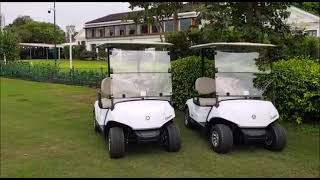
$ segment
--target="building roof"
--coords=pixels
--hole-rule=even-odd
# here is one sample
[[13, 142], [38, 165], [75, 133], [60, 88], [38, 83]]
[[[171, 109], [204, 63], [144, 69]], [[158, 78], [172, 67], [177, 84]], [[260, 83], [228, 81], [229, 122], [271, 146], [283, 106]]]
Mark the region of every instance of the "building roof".
[[[20, 43], [18, 44], [22, 46], [33, 47], [44, 47], [53, 48], [55, 47], [54, 44], [39, 43]], [[57, 44], [56, 46], [57, 48], [61, 48], [65, 45], [61, 44]]]
[[275, 45], [271, 44], [254, 43], [242, 42], [218, 42], [216, 43], [211, 43], [195, 45], [190, 47], [190, 49], [208, 48], [212, 47], [221, 46], [252, 46], [269, 47], [276, 47]]
[[[85, 24], [98, 23], [121, 20], [127, 16], [132, 12], [139, 12], [144, 10], [139, 10], [141, 11], [136, 11], [126, 12], [110, 14], [100, 18], [95, 19], [91, 21], [86, 22]], [[184, 4], [182, 9], [179, 12], [179, 13], [184, 12], [188, 12], [194, 10], [197, 5], [197, 3], [188, 3]]]
[[113, 41], [109, 41], [105, 43], [100, 44], [97, 46], [108, 47], [112, 47], [117, 48], [128, 47], [159, 47], [172, 46], [173, 44], [166, 42], [151, 41], [127, 40], [115, 40]]
[[90, 21], [85, 23], [85, 24], [98, 23], [112, 21], [121, 20], [125, 17], [129, 15], [130, 12], [122, 12], [124, 13], [120, 13], [110, 14], [106, 16]]

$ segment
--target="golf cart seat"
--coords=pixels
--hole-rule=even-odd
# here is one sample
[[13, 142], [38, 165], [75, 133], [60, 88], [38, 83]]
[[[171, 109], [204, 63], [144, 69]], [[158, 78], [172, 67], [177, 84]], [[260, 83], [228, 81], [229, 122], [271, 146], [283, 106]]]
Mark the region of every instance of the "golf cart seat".
[[103, 79], [101, 83], [101, 88], [99, 94], [98, 92], [98, 96], [99, 106], [102, 108], [110, 108], [111, 106], [111, 78], [109, 77], [107, 77]]
[[198, 94], [198, 96], [194, 98], [194, 103], [200, 106], [212, 106], [216, 104], [216, 98], [213, 97], [213, 95], [215, 91], [215, 80], [211, 78], [205, 77], [201, 77], [197, 79], [195, 83], [195, 89]]

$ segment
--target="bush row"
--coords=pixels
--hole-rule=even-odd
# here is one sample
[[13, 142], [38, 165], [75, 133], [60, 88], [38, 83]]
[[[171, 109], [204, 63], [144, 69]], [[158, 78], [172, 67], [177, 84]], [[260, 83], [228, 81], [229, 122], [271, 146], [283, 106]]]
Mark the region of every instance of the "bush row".
[[268, 88], [266, 94], [267, 98], [271, 99], [273, 94], [275, 98], [275, 104], [282, 118], [289, 121], [294, 121], [299, 124], [303, 122], [311, 121], [316, 122], [320, 122], [320, 64], [309, 58], [296, 57], [288, 60], [287, 61], [283, 60], [277, 62], [273, 64], [273, 68], [272, 81], [270, 88]]
[[0, 63], [1, 70], [0, 75], [6, 77], [13, 77], [22, 79], [26, 79], [36, 81], [53, 82], [66, 84], [73, 85], [82, 85], [92, 87], [99, 87], [102, 79], [106, 77], [106, 72], [102, 72], [90, 70], [86, 71], [81, 71], [74, 69], [67, 71], [62, 71], [58, 66], [47, 64], [39, 64], [31, 65], [30, 63], [26, 62], [12, 61], [14, 62], [7, 62], [7, 64]]
[[[174, 61], [171, 63], [172, 69], [173, 94], [173, 98], [174, 106], [179, 109], [183, 110], [185, 102], [189, 99], [195, 95], [194, 88], [194, 84], [197, 78], [202, 76], [201, 63], [201, 58], [197, 56], [191, 56], [183, 58]], [[213, 77], [214, 73], [214, 65], [212, 60], [205, 59], [204, 68], [204, 72], [205, 72], [204, 76], [211, 77]]]

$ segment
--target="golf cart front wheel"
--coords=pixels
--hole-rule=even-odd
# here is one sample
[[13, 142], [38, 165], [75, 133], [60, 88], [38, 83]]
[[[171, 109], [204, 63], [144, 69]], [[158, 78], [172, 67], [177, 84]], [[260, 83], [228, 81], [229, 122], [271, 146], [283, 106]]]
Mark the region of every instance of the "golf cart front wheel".
[[191, 128], [192, 128], [192, 123], [191, 125], [190, 118], [189, 111], [188, 107], [185, 108], [184, 117], [184, 123], [186, 127]]
[[108, 143], [109, 145], [109, 154], [111, 158], [119, 158], [124, 156], [125, 150], [125, 140], [124, 135], [123, 128], [119, 127], [113, 127], [109, 129]]
[[209, 136], [209, 139], [211, 147], [215, 152], [220, 153], [227, 153], [232, 149], [233, 143], [233, 135], [232, 131], [227, 125], [221, 124], [216, 124], [211, 127], [211, 128]]
[[181, 144], [181, 139], [179, 130], [175, 125], [173, 122], [168, 122], [163, 128], [163, 130], [161, 134], [162, 138], [162, 142], [168, 152], [177, 152], [180, 150]]
[[275, 122], [267, 127], [266, 132], [265, 144], [265, 148], [270, 150], [279, 151], [283, 150], [286, 145], [287, 139], [286, 133], [285, 130], [279, 123]]
[[93, 116], [93, 124], [94, 130], [95, 132], [99, 132], [99, 128], [97, 123], [96, 120], [95, 111], [94, 108], [92, 112]]

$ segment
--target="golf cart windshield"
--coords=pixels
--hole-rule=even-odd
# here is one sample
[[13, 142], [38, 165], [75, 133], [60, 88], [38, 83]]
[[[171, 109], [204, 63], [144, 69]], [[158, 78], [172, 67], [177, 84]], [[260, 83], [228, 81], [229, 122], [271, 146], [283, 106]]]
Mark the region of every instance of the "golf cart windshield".
[[110, 67], [112, 71], [111, 77], [112, 79], [112, 83], [111, 90], [114, 98], [133, 97], [149, 97], [170, 96], [172, 93], [172, 87], [170, 69], [170, 57], [167, 51], [157, 51], [153, 49], [137, 50], [131, 50], [115, 49], [115, 48], [111, 50], [110, 61]]
[[270, 73], [270, 67], [264, 64], [266, 56], [266, 47], [257, 47], [235, 46], [217, 46], [216, 49], [215, 62], [215, 66], [217, 71], [215, 75], [216, 81], [216, 91], [217, 95], [224, 96], [233, 96], [231, 97], [240, 96], [262, 96], [264, 89], [263, 87], [258, 88], [253, 83], [259, 74], [265, 74]]

